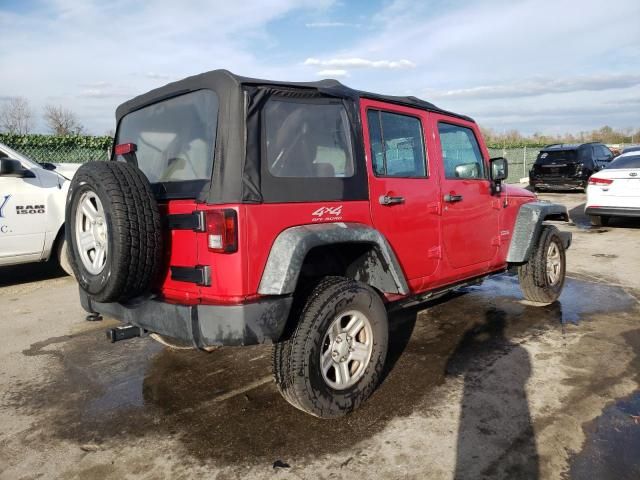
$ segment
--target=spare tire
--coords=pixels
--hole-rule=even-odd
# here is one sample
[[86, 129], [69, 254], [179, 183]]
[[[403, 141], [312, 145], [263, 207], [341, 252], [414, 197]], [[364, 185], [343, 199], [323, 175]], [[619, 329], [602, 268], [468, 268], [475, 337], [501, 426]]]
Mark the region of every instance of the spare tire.
[[71, 264], [80, 287], [98, 302], [121, 302], [148, 292], [162, 270], [162, 233], [159, 209], [147, 179], [137, 167], [128, 163], [111, 161], [96, 161], [82, 165], [72, 179], [67, 197], [66, 212], [66, 239], [69, 249]]

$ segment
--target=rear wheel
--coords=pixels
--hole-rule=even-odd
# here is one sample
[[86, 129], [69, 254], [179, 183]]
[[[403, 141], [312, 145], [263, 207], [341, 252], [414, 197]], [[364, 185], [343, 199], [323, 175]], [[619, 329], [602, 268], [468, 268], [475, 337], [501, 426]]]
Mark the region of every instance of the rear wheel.
[[386, 357], [388, 338], [387, 312], [378, 294], [367, 285], [341, 277], [326, 277], [309, 295], [301, 311], [299, 322], [289, 338], [275, 345], [273, 360], [274, 376], [278, 387], [284, 398], [297, 408], [318, 417], [329, 418], [342, 416], [359, 407], [373, 392], [378, 385]]
[[545, 225], [527, 263], [518, 267], [520, 286], [525, 298], [530, 301], [543, 304], [550, 304], [557, 300], [561, 293], [564, 283], [566, 271], [566, 260], [564, 246], [558, 230], [555, 226]]

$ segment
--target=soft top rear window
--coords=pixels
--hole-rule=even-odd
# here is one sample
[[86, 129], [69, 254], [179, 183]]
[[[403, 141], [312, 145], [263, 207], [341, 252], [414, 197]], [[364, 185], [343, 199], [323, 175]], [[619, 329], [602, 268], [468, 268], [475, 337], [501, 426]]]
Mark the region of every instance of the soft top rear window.
[[540, 151], [535, 164], [542, 165], [566, 163], [575, 163], [577, 160], [577, 150], [559, 150], [561, 151], [541, 152]]
[[[198, 194], [204, 182], [210, 180], [213, 168], [218, 108], [218, 98], [215, 92], [203, 89], [167, 99], [132, 112], [122, 118], [118, 130], [116, 144], [133, 143], [137, 146], [136, 157], [138, 165], [152, 184], [163, 184], [165, 193], [173, 191], [179, 192], [179, 196], [194, 196]], [[188, 185], [170, 185], [179, 181]], [[125, 160], [119, 156], [117, 160]], [[190, 183], [194, 188], [189, 188]]]

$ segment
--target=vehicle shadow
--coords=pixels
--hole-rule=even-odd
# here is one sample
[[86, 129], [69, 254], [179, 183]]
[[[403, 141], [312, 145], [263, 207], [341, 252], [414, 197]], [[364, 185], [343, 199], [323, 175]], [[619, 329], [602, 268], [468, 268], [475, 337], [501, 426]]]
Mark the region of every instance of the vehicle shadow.
[[67, 275], [58, 265], [52, 262], [38, 262], [25, 264], [8, 266], [0, 266], [0, 287], [18, 285], [26, 283], [42, 281], [65, 276]]

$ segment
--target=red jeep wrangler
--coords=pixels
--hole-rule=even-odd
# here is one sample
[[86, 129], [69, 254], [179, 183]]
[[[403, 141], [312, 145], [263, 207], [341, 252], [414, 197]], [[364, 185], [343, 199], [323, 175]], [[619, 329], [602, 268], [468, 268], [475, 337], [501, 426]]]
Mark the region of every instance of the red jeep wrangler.
[[275, 381], [286, 400], [299, 409], [320, 417], [338, 417], [358, 407], [376, 388], [385, 360], [388, 341], [387, 305], [425, 301], [516, 265], [525, 299], [541, 303], [554, 302], [560, 294], [565, 278], [565, 251], [572, 237], [546, 222], [569, 220], [564, 206], [539, 201], [528, 191], [503, 184], [508, 171], [505, 159], [490, 159], [476, 122], [413, 97], [392, 97], [353, 90], [333, 80], [305, 83], [289, 83], [243, 78], [219, 69], [172, 83], [126, 102], [117, 108], [117, 130], [112, 161], [85, 163], [72, 180], [67, 203], [67, 239], [83, 307], [93, 315], [106, 314], [127, 324], [107, 332], [113, 341], [154, 332], [169, 342], [185, 342], [204, 350], [214, 346], [275, 342], [273, 361]]

